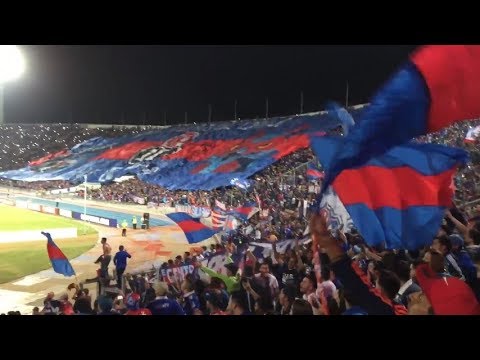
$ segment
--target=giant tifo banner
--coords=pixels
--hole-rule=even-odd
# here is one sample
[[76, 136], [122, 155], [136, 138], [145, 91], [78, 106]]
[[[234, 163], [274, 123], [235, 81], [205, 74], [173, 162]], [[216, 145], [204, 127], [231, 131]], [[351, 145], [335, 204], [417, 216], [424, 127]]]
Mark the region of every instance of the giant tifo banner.
[[113, 138], [96, 137], [75, 146], [69, 150], [47, 155], [40, 159], [30, 162], [29, 166], [18, 170], [0, 172], [0, 177], [28, 181], [53, 180], [69, 180], [73, 182], [83, 182], [86, 174], [89, 182], [105, 183], [125, 175], [135, 175], [143, 181], [159, 185], [169, 189], [208, 190], [223, 186], [230, 186], [232, 179], [243, 180], [270, 165], [279, 159], [297, 150], [308, 147], [310, 142], [308, 134], [320, 134], [339, 125], [338, 120], [322, 114], [316, 113], [285, 118], [273, 118], [268, 120], [248, 121], [198, 125], [190, 127], [173, 127], [150, 132]]

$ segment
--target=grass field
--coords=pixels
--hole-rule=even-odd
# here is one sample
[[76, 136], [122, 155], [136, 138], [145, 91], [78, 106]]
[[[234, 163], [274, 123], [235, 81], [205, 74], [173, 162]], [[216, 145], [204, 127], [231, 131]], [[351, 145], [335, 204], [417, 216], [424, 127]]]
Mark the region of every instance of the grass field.
[[95, 234], [96, 230], [86, 225], [82, 222], [69, 219], [58, 216], [40, 213], [35, 211], [8, 206], [0, 206], [0, 232], [5, 231], [36, 230], [42, 231], [41, 230], [49, 228], [61, 228], [76, 227], [78, 230], [78, 234], [84, 234], [84, 230], [86, 230], [86, 235], [91, 234]]
[[[54, 239], [55, 242], [68, 258], [71, 259], [83, 254], [94, 246], [98, 239], [97, 230], [76, 221], [51, 215], [39, 213], [34, 211], [5, 206], [0, 206], [0, 231], [31, 230], [40, 230], [48, 228], [57, 228], [76, 227], [79, 234], [83, 234], [85, 228], [86, 234], [73, 239]], [[46, 241], [33, 241], [31, 242], [7, 243], [0, 244], [0, 283], [4, 283], [50, 268], [51, 266], [46, 249]]]

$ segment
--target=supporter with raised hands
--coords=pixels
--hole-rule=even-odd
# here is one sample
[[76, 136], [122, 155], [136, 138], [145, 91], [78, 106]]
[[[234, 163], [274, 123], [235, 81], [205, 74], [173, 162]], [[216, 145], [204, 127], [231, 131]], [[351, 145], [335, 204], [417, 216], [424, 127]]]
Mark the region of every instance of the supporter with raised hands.
[[341, 282], [350, 295], [353, 302], [365, 310], [370, 315], [393, 315], [403, 313], [399, 311], [395, 307], [391, 300], [384, 296], [378, 289], [374, 289], [368, 282], [366, 276], [360, 268], [346, 255], [341, 241], [334, 237], [328, 229], [325, 214], [314, 214], [310, 221], [310, 229], [312, 236], [313, 243], [324, 249], [330, 260], [330, 266], [336, 276]]

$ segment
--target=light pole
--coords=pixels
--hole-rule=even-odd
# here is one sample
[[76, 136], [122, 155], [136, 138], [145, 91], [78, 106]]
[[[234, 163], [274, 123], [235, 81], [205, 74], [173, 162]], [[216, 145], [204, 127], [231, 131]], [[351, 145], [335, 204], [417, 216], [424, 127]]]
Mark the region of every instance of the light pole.
[[[84, 178], [84, 220], [85, 224], [87, 220], [86, 221], [86, 216], [87, 198], [87, 176], [85, 173]], [[86, 225], [84, 225], [84, 236], [86, 233]]]
[[19, 48], [15, 45], [0, 45], [0, 124], [4, 124], [4, 87], [6, 83], [14, 80], [24, 73], [25, 69], [25, 61], [23, 56]]

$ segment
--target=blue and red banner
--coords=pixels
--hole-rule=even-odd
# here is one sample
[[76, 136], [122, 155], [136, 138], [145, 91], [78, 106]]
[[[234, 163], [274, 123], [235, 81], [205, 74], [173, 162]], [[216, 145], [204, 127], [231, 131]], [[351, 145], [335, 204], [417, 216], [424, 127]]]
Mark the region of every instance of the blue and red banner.
[[53, 268], [56, 273], [62, 274], [65, 276], [72, 276], [76, 274], [68, 259], [58, 247], [54, 242], [49, 232], [48, 233], [42, 232], [43, 235], [47, 237], [47, 252]]
[[231, 210], [226, 214], [232, 215], [236, 217], [245, 221], [249, 219], [260, 210], [256, 205], [255, 203], [249, 202], [251, 203], [246, 203], [242, 206]]
[[216, 232], [208, 227], [201, 223], [199, 219], [196, 219], [185, 213], [178, 212], [165, 215], [169, 218], [179, 226], [184, 233], [187, 239], [189, 244], [197, 243], [208, 239], [213, 236]]
[[311, 181], [316, 181], [321, 180], [324, 178], [324, 174], [317, 165], [313, 163], [309, 163], [307, 167], [307, 179]]
[[[466, 163], [468, 155], [464, 150], [432, 144], [409, 144], [399, 147], [395, 147], [383, 155], [370, 160], [363, 165], [342, 171], [335, 179], [332, 185], [334, 190], [350, 215], [355, 225], [369, 245], [385, 245], [390, 249], [416, 249], [430, 244], [440, 227], [446, 209], [452, 206], [453, 195], [452, 180], [458, 166]], [[342, 146], [343, 142], [338, 138], [312, 138], [312, 148], [327, 172], [333, 161], [337, 146]]]
[[231, 186], [232, 178], [244, 185], [248, 177], [270, 165], [279, 159], [295, 151], [308, 147], [310, 143], [308, 134], [320, 132], [335, 128], [340, 122], [325, 115], [315, 114], [265, 120], [196, 125], [189, 128], [183, 127], [173, 127], [155, 131], [112, 138], [97, 137], [77, 145], [71, 149], [46, 156], [30, 163], [29, 167], [0, 173], [0, 177], [18, 180], [32, 181], [49, 180], [69, 180], [73, 182], [83, 182], [86, 173], [89, 182], [108, 182], [125, 175], [135, 175], [143, 181], [163, 186], [169, 189], [208, 190], [223, 186]]
[[359, 115], [357, 123], [343, 140], [344, 144], [338, 148], [331, 166], [325, 177], [324, 187], [328, 186], [342, 170], [362, 165], [372, 158], [383, 154], [393, 147], [401, 145], [416, 137], [429, 133], [438, 131], [459, 121], [480, 118], [480, 103], [477, 98], [480, 91], [480, 45], [437, 45], [422, 47], [410, 57], [410, 59], [372, 99], [369, 106]]

